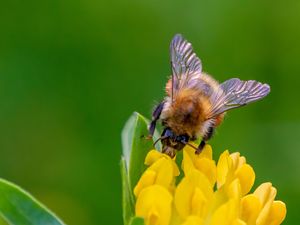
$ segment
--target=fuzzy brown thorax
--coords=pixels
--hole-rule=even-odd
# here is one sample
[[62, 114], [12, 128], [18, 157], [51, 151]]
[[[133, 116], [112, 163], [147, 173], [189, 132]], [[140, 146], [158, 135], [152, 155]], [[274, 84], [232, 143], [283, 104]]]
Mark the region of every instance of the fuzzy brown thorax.
[[163, 121], [164, 125], [171, 128], [174, 133], [178, 135], [187, 134], [191, 137], [195, 137], [198, 136], [200, 131], [203, 124], [207, 119], [208, 111], [210, 107], [210, 103], [209, 99], [198, 90], [190, 89], [184, 89], [178, 93], [174, 99], [173, 103], [169, 105], [171, 106], [165, 111], [165, 115]]

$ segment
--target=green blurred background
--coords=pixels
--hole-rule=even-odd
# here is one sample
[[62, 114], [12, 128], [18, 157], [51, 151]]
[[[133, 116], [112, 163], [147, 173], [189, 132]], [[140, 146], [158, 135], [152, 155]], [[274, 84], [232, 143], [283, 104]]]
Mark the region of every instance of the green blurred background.
[[247, 107], [230, 112], [212, 141], [215, 157], [223, 150], [240, 151], [254, 168], [257, 176], [255, 186], [264, 181], [271, 181], [278, 190], [278, 198], [286, 202], [288, 210], [285, 224], [299, 224], [300, 178], [300, 108], [299, 103], [300, 61], [300, 1], [261, 1], [213, 0], [161, 1], [155, 0], [133, 1], [53, 0], [35, 1], [1, 1], [0, 12], [0, 176], [18, 184], [30, 192], [60, 216], [66, 223], [75, 225], [122, 224], [121, 209], [121, 186], [119, 172], [119, 161], [121, 153], [120, 132], [126, 120], [135, 110], [149, 117], [154, 104], [163, 98], [165, 81], [170, 73], [168, 44], [175, 33], [181, 33], [194, 45], [194, 49], [202, 60], [204, 69], [220, 81], [233, 77], [244, 79], [255, 79], [271, 84], [272, 92], [266, 99]]

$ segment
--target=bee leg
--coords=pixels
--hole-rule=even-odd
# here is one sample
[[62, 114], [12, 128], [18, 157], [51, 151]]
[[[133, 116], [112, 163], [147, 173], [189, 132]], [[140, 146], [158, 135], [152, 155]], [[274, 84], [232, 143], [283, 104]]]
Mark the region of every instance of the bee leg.
[[197, 149], [195, 152], [195, 154], [200, 154], [201, 153], [203, 149], [206, 144], [207, 143], [203, 140], [202, 140]]
[[154, 133], [156, 125], [156, 123], [160, 116], [163, 109], [164, 105], [165, 102], [163, 101], [157, 105], [154, 110], [152, 114], [152, 120], [149, 126], [149, 136], [152, 137]]
[[207, 141], [212, 137], [214, 132], [214, 128], [213, 127], [209, 127], [207, 133], [203, 136], [202, 140], [197, 149], [195, 153], [198, 154], [200, 154], [201, 153], [203, 149], [206, 144], [206, 140]]

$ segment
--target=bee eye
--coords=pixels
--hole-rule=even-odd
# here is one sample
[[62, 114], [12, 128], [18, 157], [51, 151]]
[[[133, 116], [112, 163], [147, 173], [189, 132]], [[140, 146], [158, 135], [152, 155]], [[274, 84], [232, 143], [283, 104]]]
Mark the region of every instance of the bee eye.
[[171, 129], [169, 128], [165, 128], [165, 129], [162, 134], [162, 136], [169, 137], [173, 137], [174, 135]]

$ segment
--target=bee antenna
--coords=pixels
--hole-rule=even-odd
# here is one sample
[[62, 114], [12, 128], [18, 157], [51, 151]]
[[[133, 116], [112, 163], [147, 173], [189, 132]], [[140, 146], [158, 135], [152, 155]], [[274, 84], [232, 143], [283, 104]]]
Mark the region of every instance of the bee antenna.
[[167, 138], [167, 136], [162, 136], [156, 140], [153, 144], [153, 147], [155, 147], [155, 146], [158, 142], [159, 141]]
[[182, 143], [189, 146], [193, 148], [194, 148], [197, 152], [198, 148], [187, 142], [182, 141]]

